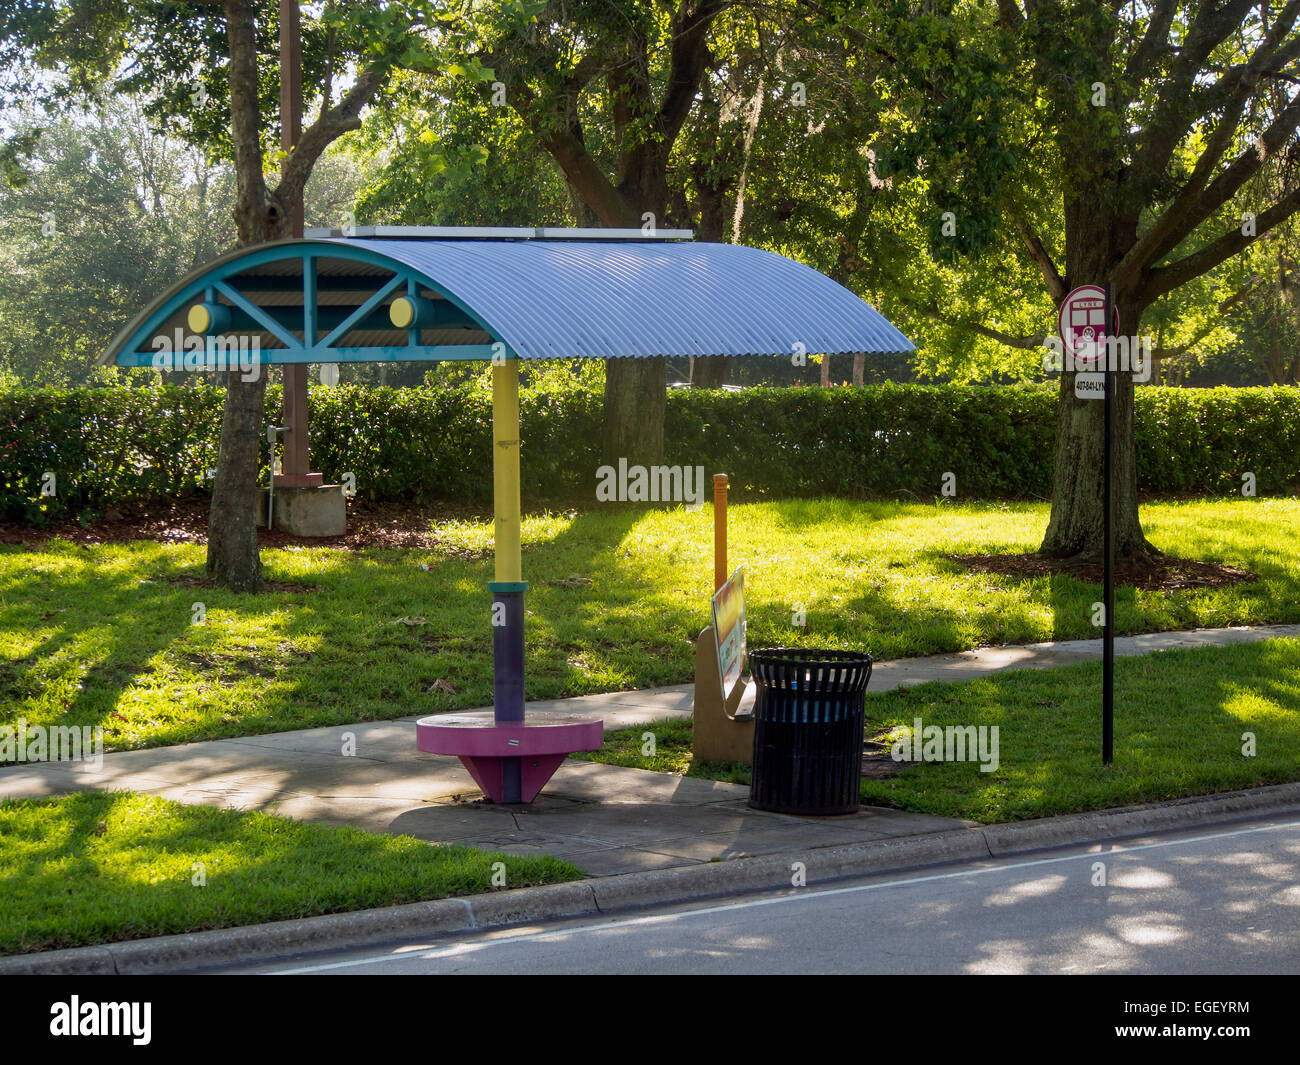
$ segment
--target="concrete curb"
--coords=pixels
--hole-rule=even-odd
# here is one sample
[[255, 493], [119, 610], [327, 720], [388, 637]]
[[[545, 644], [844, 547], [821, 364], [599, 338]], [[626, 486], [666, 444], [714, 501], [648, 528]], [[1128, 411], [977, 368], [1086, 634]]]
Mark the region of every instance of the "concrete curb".
[[1121, 840], [1154, 832], [1207, 826], [1300, 808], [1300, 782], [1281, 785], [1008, 824], [985, 826], [595, 879], [317, 917], [0, 958], [0, 975], [62, 974], [67, 975], [144, 974], [248, 963], [322, 951], [384, 945], [404, 937], [441, 935], [574, 917], [593, 916], [657, 904], [679, 903], [791, 888], [792, 863], [804, 862], [808, 887], [851, 877], [1027, 853], [1056, 847]]

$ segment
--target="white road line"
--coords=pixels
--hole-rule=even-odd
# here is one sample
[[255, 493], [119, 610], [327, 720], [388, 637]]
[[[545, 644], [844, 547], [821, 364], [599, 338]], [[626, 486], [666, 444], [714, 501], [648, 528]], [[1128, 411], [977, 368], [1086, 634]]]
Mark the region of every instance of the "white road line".
[[379, 954], [363, 958], [284, 970], [274, 970], [271, 975], [301, 975], [394, 961], [429, 960], [453, 956], [504, 944], [535, 941], [631, 926], [664, 923], [695, 917], [822, 898], [932, 882], [1094, 858], [1100, 853], [1123, 854], [1300, 827], [1300, 820], [1283, 823], [1131, 846], [1113, 844], [1105, 852], [1093, 850], [1075, 854], [894, 880], [888, 880], [839, 888], [811, 889], [796, 894], [726, 903], [706, 907], [640, 917], [631, 917], [558, 929], [528, 931], [475, 942], [456, 944], [442, 948]]

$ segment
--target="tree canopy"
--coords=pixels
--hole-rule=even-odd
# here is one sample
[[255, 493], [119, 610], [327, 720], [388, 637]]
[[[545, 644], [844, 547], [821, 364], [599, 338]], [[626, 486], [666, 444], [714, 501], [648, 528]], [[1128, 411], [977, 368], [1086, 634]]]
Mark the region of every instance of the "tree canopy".
[[[1184, 382], [1214, 372], [1229, 380], [1296, 381], [1300, 301], [1297, 261], [1300, 0], [997, 0], [596, 0], [306, 5], [302, 29], [306, 129], [277, 182], [267, 177], [279, 158], [277, 4], [271, 0], [0, 0], [0, 171], [6, 215], [0, 225], [0, 364], [32, 373], [34, 353], [82, 362], [95, 341], [54, 293], [60, 264], [77, 288], [118, 272], [96, 288], [97, 324], [119, 319], [161, 275], [229, 240], [262, 240], [281, 231], [284, 205], [324, 158], [346, 159], [359, 191], [328, 208], [329, 221], [386, 222], [691, 226], [701, 239], [741, 241], [789, 254], [826, 272], [881, 308], [919, 343], [909, 372], [932, 379], [1047, 381], [1041, 349], [1064, 293], [1084, 281], [1111, 285], [1125, 334], [1151, 336], [1159, 380]], [[1075, 402], [1069, 372], [1060, 378], [1056, 492], [1044, 551], [1079, 554], [1098, 538], [1099, 406]], [[665, 372], [651, 365], [611, 367], [607, 379], [607, 445], [626, 455], [654, 445]], [[1121, 552], [1144, 552], [1132, 465], [1132, 381], [1120, 395]], [[56, 201], [78, 243], [40, 242], [31, 230]], [[50, 321], [10, 316], [22, 288], [49, 293]], [[148, 173], [144, 136], [173, 163]], [[718, 384], [721, 367], [697, 367], [696, 384]], [[130, 230], [111, 260], [113, 228]], [[113, 108], [134, 108], [130, 130]]]

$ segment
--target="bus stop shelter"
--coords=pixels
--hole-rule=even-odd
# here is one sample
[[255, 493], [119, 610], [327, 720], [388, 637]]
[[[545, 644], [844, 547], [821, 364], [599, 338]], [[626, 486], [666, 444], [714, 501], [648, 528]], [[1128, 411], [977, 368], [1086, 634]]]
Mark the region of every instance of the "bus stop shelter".
[[[524, 582], [520, 544], [520, 450], [518, 370], [520, 360], [842, 354], [902, 354], [915, 350], [906, 337], [872, 307], [826, 276], [786, 257], [747, 246], [693, 242], [689, 232], [533, 229], [372, 227], [240, 248], [217, 259], [168, 288], [126, 325], [99, 360], [108, 365], [172, 369], [363, 362], [482, 361], [492, 363], [495, 580], [489, 584], [494, 654], [494, 709], [491, 715], [447, 714], [419, 723], [420, 749], [459, 756], [485, 792], [497, 801], [530, 802], [569, 752], [600, 746], [601, 723], [524, 714]], [[287, 488], [322, 490], [309, 479]], [[296, 430], [305, 445], [305, 416]]]

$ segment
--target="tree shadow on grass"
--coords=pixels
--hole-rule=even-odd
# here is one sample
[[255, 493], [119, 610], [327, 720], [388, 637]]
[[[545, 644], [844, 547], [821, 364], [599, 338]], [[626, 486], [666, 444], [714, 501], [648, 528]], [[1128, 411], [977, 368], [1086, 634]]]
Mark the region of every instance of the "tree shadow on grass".
[[[68, 617], [40, 649], [0, 672], [6, 715], [49, 713], [48, 724], [105, 724], [112, 745], [145, 746], [486, 706], [491, 702], [490, 558], [466, 558], [456, 552], [380, 550], [351, 553], [338, 566], [293, 570], [287, 554], [268, 556], [268, 575], [312, 580], [314, 592], [242, 597], [207, 589], [201, 594], [217, 624], [192, 626], [190, 608], [198, 592], [157, 579], [159, 573], [196, 574], [198, 565], [174, 565], [173, 549], [156, 548], [136, 567], [118, 560], [98, 568], [61, 568], [34, 588]], [[528, 621], [527, 693], [531, 700], [689, 680], [694, 670], [690, 642], [708, 620], [707, 545], [681, 564], [699, 572], [698, 596], [690, 579], [665, 588], [663, 558], [619, 549], [648, 509], [628, 507], [573, 514], [554, 536], [525, 544]], [[1025, 589], [1023, 598], [980, 603], [978, 587], [951, 588], [956, 565], [936, 549], [915, 554], [907, 580], [848, 583], [838, 603], [823, 604], [803, 629], [792, 624], [789, 605], [751, 597], [750, 642], [865, 647], [879, 658], [959, 650], [982, 643], [1095, 637], [1089, 607], [1100, 596], [1096, 588], [1060, 575]], [[78, 653], [82, 664], [50, 678], [31, 669], [41, 656]], [[1138, 629], [1132, 591], [1120, 589], [1117, 618], [1121, 632]], [[766, 504], [796, 528], [815, 503]], [[41, 689], [64, 675], [72, 678], [60, 703], [52, 694], [41, 708]], [[132, 690], [153, 698], [152, 709], [135, 709]], [[1280, 582], [1293, 577], [1279, 561], [1273, 561]], [[14, 628], [37, 623], [26, 613]], [[1050, 632], [1044, 633], [1045, 606], [1050, 608]], [[84, 548], [59, 549], [75, 559]]]
[[[957, 684], [930, 684], [869, 698], [869, 710], [882, 725], [906, 725], [919, 715], [927, 725], [997, 725], [1000, 731], [998, 771], [984, 774], [974, 762], [928, 762], [909, 767], [897, 778], [863, 784], [866, 798], [924, 812], [992, 821], [1017, 820], [1276, 783], [1300, 778], [1300, 685], [1293, 681], [1300, 656], [1300, 640], [1209, 649], [1167, 651], [1116, 662], [1115, 762], [1108, 768], [1101, 764], [1100, 671], [1096, 662], [1041, 672], [1004, 673]], [[1246, 732], [1255, 735], [1255, 755], [1242, 754]], [[1264, 712], [1255, 697], [1269, 700]]]
[[[109, 736], [115, 730], [110, 718], [120, 696], [137, 678], [151, 671], [147, 661], [173, 644], [191, 623], [191, 592], [175, 590], [160, 579], [142, 580], [138, 571], [97, 566], [85, 548], [50, 544], [46, 549], [81, 564], [71, 576], [66, 565], [55, 576], [23, 574], [24, 599], [0, 610], [0, 629], [22, 630], [22, 605], [34, 601], [48, 608], [36, 621], [41, 625], [58, 618], [56, 630], [28, 653], [8, 664], [9, 680], [0, 692], [0, 721], [11, 723], [25, 717], [31, 725], [104, 725]], [[40, 703], [48, 688], [66, 688], [55, 713]], [[84, 611], [89, 603], [94, 615], [85, 622], [65, 621], [59, 616]]]
[[571, 879], [574, 871], [552, 859], [500, 855], [458, 846], [430, 847], [357, 830], [293, 824], [204, 806], [185, 806], [120, 791], [73, 795], [53, 803], [16, 804], [0, 811], [0, 818], [15, 822], [10, 858], [0, 872], [0, 950], [31, 950], [247, 924], [492, 890], [493, 861], [508, 860], [515, 885]]
[[[59, 567], [46, 589], [24, 576], [23, 588], [36, 598], [48, 598], [62, 624], [40, 647], [0, 672], [6, 695], [2, 720], [25, 716], [33, 724], [104, 725], [108, 746], [145, 746], [486, 705], [491, 702], [491, 561], [435, 554], [425, 570], [416, 561], [428, 552], [381, 551], [350, 554], [345, 566], [317, 577], [312, 593], [273, 592], [253, 598], [156, 579], [156, 568], [172, 569], [172, 576], [200, 574], [199, 566], [167, 567], [165, 548], [150, 546], [143, 560]], [[595, 646], [604, 638], [582, 623], [590, 586], [570, 581], [573, 574], [600, 571], [611, 549], [641, 516], [636, 510], [619, 514], [579, 515], [553, 540], [527, 547], [531, 657], [579, 636]], [[650, 586], [601, 590], [615, 624], [623, 616], [634, 631], [642, 611], [672, 609]], [[580, 670], [568, 666], [560, 677], [531, 672], [528, 695], [538, 699], [593, 687]], [[155, 696], [153, 709], [136, 712], [123, 697], [142, 686]], [[48, 544], [45, 551], [80, 562], [87, 548]], [[32, 668], [56, 653], [70, 657], [53, 676]], [[165, 698], [167, 689], [181, 684], [192, 697], [189, 707]], [[194, 625], [191, 607], [196, 598], [204, 601], [208, 624]], [[6, 625], [19, 632], [33, 621], [25, 616]], [[617, 634], [607, 642], [617, 652], [629, 634]], [[277, 577], [275, 556], [268, 559], [267, 577]], [[125, 736], [121, 716], [131, 717], [132, 735]], [[53, 691], [66, 677], [67, 695]], [[455, 691], [432, 688], [441, 679]], [[684, 626], [684, 614], [668, 621]]]

